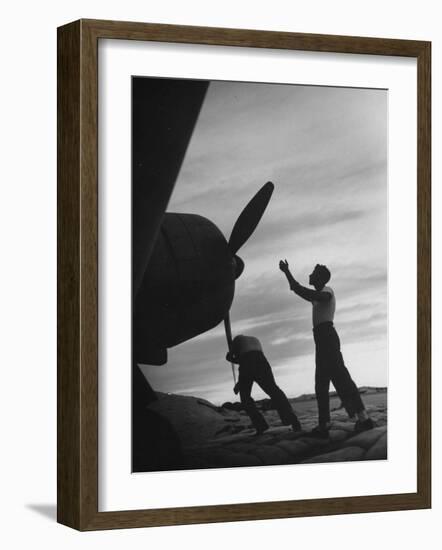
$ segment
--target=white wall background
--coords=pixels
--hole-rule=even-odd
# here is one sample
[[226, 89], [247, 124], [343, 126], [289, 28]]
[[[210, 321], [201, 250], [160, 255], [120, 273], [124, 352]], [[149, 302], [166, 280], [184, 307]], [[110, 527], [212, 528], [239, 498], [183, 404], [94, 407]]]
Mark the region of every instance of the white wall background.
[[[441, 151], [442, 42], [438, 1], [376, 0], [366, 3], [343, 0], [304, 2], [277, 0], [260, 4], [257, 0], [199, 0], [148, 2], [104, 0], [79, 0], [69, 3], [19, 1], [3, 5], [2, 14], [0, 112], [1, 145], [0, 248], [2, 261], [0, 292], [1, 376], [0, 395], [1, 418], [0, 445], [0, 506], [2, 521], [0, 540], [4, 548], [94, 548], [99, 544], [112, 548], [178, 547], [183, 548], [235, 548], [248, 543], [255, 548], [266, 548], [279, 544], [316, 549], [325, 545], [351, 549], [439, 547], [441, 537], [439, 525], [442, 519], [441, 460], [441, 346], [440, 341], [441, 315], [435, 306], [441, 304], [440, 280], [441, 274], [441, 222], [438, 214], [441, 204]], [[433, 405], [433, 485], [434, 489], [433, 510], [392, 513], [146, 529], [93, 533], [78, 533], [55, 523], [56, 465], [56, 79], [56, 27], [81, 17], [307, 32], [431, 40], [433, 44], [433, 236], [434, 244]]]

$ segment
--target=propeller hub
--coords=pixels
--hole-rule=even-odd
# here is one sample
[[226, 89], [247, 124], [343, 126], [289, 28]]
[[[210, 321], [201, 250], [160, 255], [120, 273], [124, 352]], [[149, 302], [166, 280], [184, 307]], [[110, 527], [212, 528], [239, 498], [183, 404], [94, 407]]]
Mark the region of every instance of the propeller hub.
[[244, 262], [239, 256], [235, 255], [234, 257], [235, 267], [235, 279], [238, 279], [241, 275], [244, 269]]

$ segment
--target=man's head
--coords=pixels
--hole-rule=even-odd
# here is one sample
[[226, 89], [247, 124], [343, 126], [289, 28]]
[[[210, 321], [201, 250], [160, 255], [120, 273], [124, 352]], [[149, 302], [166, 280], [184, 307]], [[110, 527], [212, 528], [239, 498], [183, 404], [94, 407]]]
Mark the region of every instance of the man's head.
[[238, 355], [240, 352], [241, 345], [243, 341], [244, 337], [244, 335], [240, 334], [234, 337], [232, 341], [232, 350], [234, 354]]
[[327, 284], [331, 277], [331, 274], [329, 270], [325, 265], [317, 264], [313, 270], [309, 277], [309, 284], [317, 288], [323, 288]]

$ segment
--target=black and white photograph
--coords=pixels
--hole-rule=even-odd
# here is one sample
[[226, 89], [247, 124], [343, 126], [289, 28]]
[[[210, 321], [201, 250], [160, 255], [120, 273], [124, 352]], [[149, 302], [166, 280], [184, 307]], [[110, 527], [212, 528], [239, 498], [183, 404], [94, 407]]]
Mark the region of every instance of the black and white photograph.
[[143, 472], [290, 465], [387, 459], [388, 371], [388, 90], [253, 82], [213, 81], [133, 76], [132, 85], [132, 472]]

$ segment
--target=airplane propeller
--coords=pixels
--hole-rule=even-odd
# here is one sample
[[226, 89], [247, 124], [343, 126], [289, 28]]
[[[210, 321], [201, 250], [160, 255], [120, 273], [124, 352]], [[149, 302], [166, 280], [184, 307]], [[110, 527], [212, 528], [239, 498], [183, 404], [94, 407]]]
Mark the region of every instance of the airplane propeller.
[[[236, 266], [236, 279], [240, 276], [244, 268], [244, 262], [236, 253], [247, 241], [251, 236], [259, 223], [270, 200], [274, 189], [274, 184], [268, 181], [255, 195], [249, 202], [240, 214], [232, 230], [228, 243], [229, 249], [235, 258]], [[229, 351], [232, 351], [232, 338], [229, 311], [224, 320], [226, 336]], [[233, 363], [232, 364], [232, 371], [235, 384], [236, 380]]]

